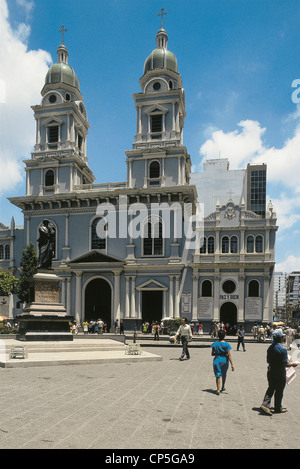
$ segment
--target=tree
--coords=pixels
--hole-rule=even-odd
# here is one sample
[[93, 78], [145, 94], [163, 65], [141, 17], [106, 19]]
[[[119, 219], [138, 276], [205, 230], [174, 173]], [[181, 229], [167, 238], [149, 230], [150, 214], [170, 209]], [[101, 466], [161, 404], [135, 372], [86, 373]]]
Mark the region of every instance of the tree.
[[27, 303], [30, 301], [30, 294], [29, 281], [32, 276], [37, 272], [38, 264], [38, 257], [35, 249], [33, 243], [30, 243], [27, 248], [23, 250], [23, 254], [20, 265], [21, 271], [18, 291], [17, 293], [19, 298], [22, 302]]
[[0, 296], [8, 296], [12, 293], [16, 293], [18, 291], [19, 281], [17, 278], [7, 272], [1, 271], [0, 274]]

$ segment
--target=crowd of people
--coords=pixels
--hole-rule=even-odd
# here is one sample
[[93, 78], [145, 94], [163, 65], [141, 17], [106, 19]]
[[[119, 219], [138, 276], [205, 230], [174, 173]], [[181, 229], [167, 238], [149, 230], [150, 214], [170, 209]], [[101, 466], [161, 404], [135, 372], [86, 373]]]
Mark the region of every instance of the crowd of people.
[[265, 326], [262, 324], [254, 324], [251, 330], [254, 340], [261, 341], [265, 342], [267, 338], [268, 339], [272, 340], [275, 331], [279, 328], [282, 330], [286, 338], [286, 343], [288, 350], [292, 342], [296, 339], [300, 339], [300, 326], [293, 327], [290, 325], [281, 325], [280, 327], [275, 324], [268, 324]]
[[[100, 318], [99, 320], [84, 321], [81, 325], [74, 322], [70, 325], [70, 329], [73, 334], [84, 333], [85, 335], [92, 334], [101, 334], [111, 332], [109, 325]], [[124, 330], [123, 319], [120, 319], [120, 324], [117, 318], [114, 323], [114, 332], [117, 333], [124, 334]]]

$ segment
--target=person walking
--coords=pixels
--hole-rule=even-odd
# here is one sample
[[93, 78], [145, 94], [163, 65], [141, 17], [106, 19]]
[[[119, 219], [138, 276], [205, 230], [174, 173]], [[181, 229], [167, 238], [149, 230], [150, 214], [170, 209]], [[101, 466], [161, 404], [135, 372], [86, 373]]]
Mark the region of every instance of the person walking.
[[190, 359], [190, 354], [188, 348], [188, 344], [192, 339], [192, 335], [191, 328], [187, 323], [187, 322], [186, 318], [182, 318], [182, 323], [179, 327], [178, 331], [175, 335], [175, 342], [180, 334], [183, 349], [182, 347], [182, 353], [179, 359], [179, 360], [183, 361], [186, 355], [186, 359]]
[[[215, 342], [211, 345], [212, 349], [211, 355], [214, 356], [213, 365], [214, 372], [216, 379], [216, 383], [217, 389], [216, 394], [218, 395], [225, 390], [225, 385], [229, 363], [230, 361], [232, 372], [235, 369], [233, 363], [232, 358], [230, 353], [231, 347], [229, 343], [224, 340], [226, 335], [225, 330], [220, 330], [218, 333], [219, 340]], [[220, 383], [222, 377], [222, 387], [220, 390]]]
[[274, 394], [274, 413], [284, 413], [288, 410], [282, 407], [283, 394], [286, 383], [286, 367], [297, 366], [297, 363], [293, 362], [289, 362], [287, 350], [281, 345], [286, 338], [281, 329], [276, 329], [273, 334], [273, 342], [267, 350], [267, 357], [268, 369], [267, 373], [268, 387], [264, 397], [263, 402], [260, 408], [266, 415], [273, 416], [270, 408], [271, 400]]
[[243, 324], [239, 329], [237, 333], [238, 335], [237, 352], [239, 349], [241, 343], [243, 348], [244, 353], [246, 351], [245, 346], [245, 332]]
[[154, 340], [159, 340], [159, 328], [160, 330], [159, 325], [157, 321], [156, 322], [154, 325]]

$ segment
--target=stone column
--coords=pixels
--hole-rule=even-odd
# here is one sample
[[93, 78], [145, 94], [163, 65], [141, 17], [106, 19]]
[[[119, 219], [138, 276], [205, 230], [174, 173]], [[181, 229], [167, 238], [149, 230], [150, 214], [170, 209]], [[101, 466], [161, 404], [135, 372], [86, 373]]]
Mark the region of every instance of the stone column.
[[120, 272], [115, 272], [114, 275], [114, 320], [118, 319], [120, 322]]
[[219, 321], [219, 308], [220, 284], [220, 275], [218, 274], [214, 276], [214, 305], [213, 320], [215, 321]]
[[173, 318], [174, 317], [173, 302], [173, 276], [170, 276], [169, 296], [169, 317]]
[[82, 310], [81, 312], [82, 292], [82, 272], [77, 272], [79, 271], [75, 272], [76, 276], [76, 292], [75, 315], [75, 319], [78, 324], [82, 323], [81, 322], [81, 318]]
[[129, 303], [130, 305], [129, 298], [129, 283], [130, 277], [126, 276], [125, 279], [126, 284], [125, 291], [125, 317], [128, 318], [129, 318], [129, 312], [130, 314], [129, 307]]
[[70, 315], [71, 309], [71, 277], [68, 277], [67, 280], [67, 288], [66, 305], [66, 310], [68, 315]]
[[64, 306], [65, 308], [66, 306], [66, 291], [65, 287], [66, 283], [66, 279], [64, 278], [62, 278], [61, 281], [61, 302]]
[[180, 316], [180, 312], [179, 307], [180, 303], [179, 292], [179, 278], [180, 277], [176, 276], [175, 281], [175, 318], [179, 318]]
[[245, 277], [244, 273], [240, 272], [238, 279], [239, 285], [239, 294], [238, 311], [237, 322], [239, 323], [243, 323], [245, 319], [244, 310], [245, 312], [245, 297], [244, 293], [245, 285]]
[[193, 294], [192, 313], [192, 321], [197, 320], [198, 316], [198, 286], [199, 278], [198, 274], [193, 274]]
[[136, 318], [136, 313], [135, 296], [135, 277], [131, 277], [131, 300], [130, 313], [130, 317], [132, 318]]
[[268, 274], [266, 272], [264, 275], [264, 287], [263, 306], [263, 323], [270, 322], [269, 313], [270, 306], [269, 303], [269, 285], [270, 279]]

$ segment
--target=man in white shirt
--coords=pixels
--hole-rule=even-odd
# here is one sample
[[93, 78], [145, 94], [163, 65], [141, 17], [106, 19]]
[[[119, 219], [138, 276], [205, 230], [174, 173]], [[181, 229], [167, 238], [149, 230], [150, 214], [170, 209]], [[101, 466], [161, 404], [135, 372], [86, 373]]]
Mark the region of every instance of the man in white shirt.
[[191, 329], [187, 322], [186, 318], [182, 318], [182, 323], [179, 328], [175, 336], [176, 340], [178, 335], [182, 336], [181, 337], [182, 345], [183, 347], [181, 356], [179, 359], [182, 361], [186, 355], [186, 359], [190, 359], [190, 356], [188, 348], [188, 342], [192, 340], [192, 334]]

